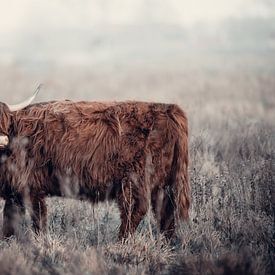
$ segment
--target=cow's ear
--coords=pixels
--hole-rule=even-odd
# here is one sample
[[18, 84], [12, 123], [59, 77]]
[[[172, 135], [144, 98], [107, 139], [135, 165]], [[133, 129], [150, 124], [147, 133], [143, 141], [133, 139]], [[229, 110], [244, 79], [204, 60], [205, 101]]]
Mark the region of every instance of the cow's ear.
[[11, 118], [11, 114], [7, 105], [3, 103], [0, 103], [0, 134], [4, 134], [6, 135], [8, 134], [8, 130], [10, 126]]

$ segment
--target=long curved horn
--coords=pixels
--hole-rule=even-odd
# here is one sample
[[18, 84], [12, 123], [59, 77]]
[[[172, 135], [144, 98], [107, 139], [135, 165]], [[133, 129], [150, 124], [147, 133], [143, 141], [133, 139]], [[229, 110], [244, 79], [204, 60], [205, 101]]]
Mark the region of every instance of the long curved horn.
[[36, 89], [34, 93], [31, 97], [20, 103], [15, 105], [8, 105], [10, 111], [15, 112], [13, 111], [18, 111], [26, 107], [34, 100], [36, 96], [39, 92], [42, 86], [42, 84], [40, 84]]

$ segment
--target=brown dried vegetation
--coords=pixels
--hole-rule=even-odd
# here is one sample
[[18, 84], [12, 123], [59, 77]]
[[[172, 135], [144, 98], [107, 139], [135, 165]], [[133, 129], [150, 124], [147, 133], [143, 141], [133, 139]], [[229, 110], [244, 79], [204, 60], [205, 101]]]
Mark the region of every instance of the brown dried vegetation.
[[[93, 207], [90, 203], [69, 199], [52, 198], [47, 200], [48, 208], [48, 225], [49, 231], [47, 235], [36, 236], [29, 230], [30, 216], [22, 223], [19, 237], [0, 242], [0, 274], [142, 274], [146, 273], [175, 274], [273, 274], [275, 266], [274, 258], [274, 188], [275, 184], [274, 173], [274, 137], [275, 79], [273, 73], [199, 73], [176, 72], [130, 74], [124, 77], [120, 75], [92, 75], [84, 79], [93, 79], [92, 83], [88, 81], [62, 80], [62, 76], [49, 76], [51, 88], [56, 89], [61, 86], [62, 90], [77, 90], [79, 82], [83, 84], [83, 91], [96, 88], [120, 100], [129, 98], [128, 89], [139, 99], [158, 101], [176, 102], [188, 112], [190, 131], [190, 167], [189, 172], [192, 195], [192, 204], [189, 223], [182, 223], [178, 231], [178, 239], [169, 244], [159, 232], [150, 210], [139, 226], [136, 235], [119, 244], [116, 239], [120, 222], [119, 211], [115, 204], [101, 203]], [[107, 99], [97, 94], [92, 95], [98, 99]], [[101, 82], [108, 77], [110, 85]], [[90, 95], [81, 93], [82, 98]]]

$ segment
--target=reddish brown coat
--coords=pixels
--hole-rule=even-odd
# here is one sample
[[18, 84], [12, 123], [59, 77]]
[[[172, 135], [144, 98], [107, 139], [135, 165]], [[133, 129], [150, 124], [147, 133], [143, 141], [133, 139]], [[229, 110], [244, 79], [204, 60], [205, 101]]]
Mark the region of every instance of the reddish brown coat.
[[[109, 199], [116, 200], [121, 213], [121, 224], [119, 237], [123, 238], [134, 232], [139, 223], [148, 210], [150, 200], [161, 230], [170, 238], [174, 233], [175, 227], [175, 215], [186, 220], [190, 202], [189, 194], [188, 171], [188, 132], [187, 119], [183, 111], [177, 105], [136, 102], [109, 102], [111, 103], [62, 101], [44, 103], [31, 105], [21, 111], [10, 112], [4, 103], [0, 103], [0, 134], [8, 134], [10, 142], [8, 147], [1, 151], [2, 159], [0, 166], [1, 194], [6, 200], [4, 212], [4, 234], [8, 236], [14, 233], [14, 219], [24, 213], [24, 206], [27, 201], [31, 202], [33, 223], [37, 231], [44, 227], [46, 223], [46, 210], [45, 197], [50, 196], [63, 196], [89, 200], [95, 203]], [[15, 203], [19, 208], [14, 207]]]

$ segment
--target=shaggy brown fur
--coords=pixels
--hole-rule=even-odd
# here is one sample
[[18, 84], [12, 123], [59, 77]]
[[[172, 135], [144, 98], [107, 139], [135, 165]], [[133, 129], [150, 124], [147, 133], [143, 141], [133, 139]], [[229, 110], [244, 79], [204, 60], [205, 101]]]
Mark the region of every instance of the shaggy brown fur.
[[108, 199], [116, 200], [121, 214], [121, 222], [119, 238], [124, 238], [133, 233], [146, 213], [151, 200], [153, 211], [159, 223], [160, 229], [167, 237], [171, 237], [175, 230], [175, 217], [187, 219], [190, 200], [189, 195], [188, 170], [188, 138], [187, 119], [183, 111], [177, 105], [136, 102], [107, 103], [63, 101], [43, 103], [31, 105], [21, 111], [10, 112], [5, 104], [0, 103], [0, 134], [8, 135], [10, 141], [8, 146], [0, 151], [1, 158], [0, 171], [1, 196], [6, 200], [4, 212], [4, 222], [3, 231], [5, 236], [13, 235], [17, 223], [23, 216], [26, 204], [30, 204], [34, 229], [38, 231], [46, 227], [46, 217], [47, 211], [45, 200], [46, 196], [62, 196], [89, 200], [94, 203]]

